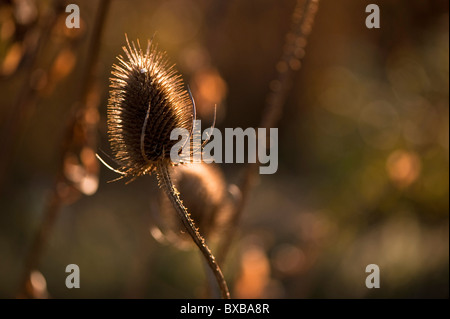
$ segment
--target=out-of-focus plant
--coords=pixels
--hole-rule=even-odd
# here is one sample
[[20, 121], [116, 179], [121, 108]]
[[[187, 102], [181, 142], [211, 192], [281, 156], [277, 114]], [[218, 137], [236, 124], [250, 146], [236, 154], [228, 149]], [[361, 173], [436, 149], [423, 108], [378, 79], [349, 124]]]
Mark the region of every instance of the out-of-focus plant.
[[[97, 109], [100, 99], [100, 88], [97, 82], [97, 68], [100, 39], [109, 5], [109, 0], [104, 0], [99, 3], [90, 38], [89, 53], [84, 69], [79, 90], [79, 100], [74, 103], [66, 124], [65, 133], [61, 142], [59, 164], [52, 189], [44, 207], [43, 219], [26, 257], [22, 281], [18, 297], [45, 297], [40, 282], [45, 282], [45, 278], [36, 269], [39, 265], [40, 260], [55, 222], [62, 207], [77, 200], [82, 195], [91, 195], [96, 192], [98, 185], [98, 177], [99, 167], [95, 157], [97, 135], [98, 113]], [[25, 78], [24, 87], [19, 96], [17, 104], [12, 108], [13, 112], [9, 124], [4, 128], [13, 132], [1, 134], [9, 137], [9, 144], [15, 137], [15, 132], [18, 128], [17, 120], [20, 113], [34, 105], [42, 94], [50, 94], [58, 83], [69, 74], [77, 62], [75, 49], [83, 30], [65, 28], [65, 17], [62, 13], [65, 7], [62, 2], [55, 1], [54, 7], [50, 6], [44, 9], [42, 26], [38, 25], [36, 32], [41, 43], [32, 52], [30, 59], [28, 74]], [[49, 40], [49, 36], [62, 43], [48, 70], [35, 67], [37, 54]], [[37, 4], [30, 1], [18, 1], [16, 10], [22, 11], [29, 13], [31, 9], [37, 10]], [[43, 280], [34, 280], [41, 277]], [[26, 8], [22, 6], [32, 6]]]

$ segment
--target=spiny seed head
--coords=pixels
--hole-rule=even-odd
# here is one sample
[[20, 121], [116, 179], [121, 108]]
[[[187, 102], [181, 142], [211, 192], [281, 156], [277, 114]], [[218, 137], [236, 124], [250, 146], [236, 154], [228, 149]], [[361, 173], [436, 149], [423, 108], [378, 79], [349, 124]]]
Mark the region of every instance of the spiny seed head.
[[193, 112], [189, 95], [184, 88], [182, 79], [175, 69], [174, 65], [170, 65], [165, 53], [160, 51], [149, 40], [145, 54], [141, 49], [139, 41], [130, 44], [127, 37], [127, 46], [122, 47], [127, 57], [118, 56], [119, 63], [114, 65], [110, 82], [110, 95], [108, 103], [108, 135], [114, 157], [121, 166], [119, 170], [123, 172], [125, 176], [138, 176], [150, 173], [160, 164], [171, 165], [170, 150], [177, 141], [170, 140], [171, 131], [176, 128], [183, 128], [191, 132], [192, 128]]
[[[226, 183], [222, 173], [219, 168], [214, 165], [202, 163], [183, 166], [179, 166], [173, 169], [172, 177], [177, 188], [183, 196], [183, 202], [185, 206], [189, 208], [190, 216], [203, 236], [210, 239], [222, 233], [229, 223], [231, 208], [231, 201], [228, 195]], [[189, 236], [185, 231], [183, 225], [179, 220], [170, 202], [165, 194], [161, 193], [159, 200], [159, 208], [161, 216], [161, 227], [167, 238], [173, 243], [182, 248], [191, 244]]]

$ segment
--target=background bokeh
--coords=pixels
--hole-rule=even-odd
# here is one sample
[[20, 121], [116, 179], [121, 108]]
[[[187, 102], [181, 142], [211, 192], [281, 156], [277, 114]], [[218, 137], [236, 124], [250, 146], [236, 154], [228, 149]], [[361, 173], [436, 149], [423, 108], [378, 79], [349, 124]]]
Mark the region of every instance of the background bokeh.
[[[258, 176], [224, 270], [234, 298], [388, 298], [447, 297], [449, 293], [449, 5], [447, 0], [406, 0], [398, 1], [322, 0], [306, 50], [279, 123], [279, 168], [277, 174]], [[90, 54], [89, 46], [99, 1], [70, 1], [80, 6], [82, 25], [80, 30], [66, 30], [64, 7], [58, 14], [53, 1], [16, 0], [0, 2], [0, 160], [0, 298], [17, 296], [27, 252], [41, 221], [51, 189], [61, 164], [60, 151], [66, 126], [79, 102]], [[85, 122], [94, 126], [98, 149], [84, 148], [80, 160], [86, 164], [99, 149], [111, 154], [106, 133], [106, 111], [109, 75], [127, 35], [131, 39], [141, 39], [141, 44], [154, 35], [159, 47], [166, 51], [192, 89], [200, 117], [208, 124], [212, 119], [212, 105], [217, 104], [217, 127], [257, 127], [290, 24], [294, 0], [221, 0], [111, 1], [98, 47], [98, 81], [85, 103], [100, 106], [87, 109]], [[34, 280], [37, 288], [45, 286], [51, 298], [200, 298], [204, 291], [204, 268], [197, 250], [183, 250], [157, 242], [150, 234], [158, 193], [156, 178], [146, 176], [126, 185], [122, 181], [106, 183], [117, 176], [102, 166], [98, 176], [94, 162], [81, 178], [76, 159], [64, 158], [64, 173], [77, 183], [80, 193], [68, 195], [51, 233]], [[381, 29], [365, 28], [365, 6], [373, 1], [381, 8]], [[65, 288], [65, 266], [74, 263], [81, 267], [81, 289]], [[366, 289], [366, 264], [378, 264], [381, 271], [381, 289]], [[239, 182], [244, 164], [228, 164], [221, 167], [229, 185]]]

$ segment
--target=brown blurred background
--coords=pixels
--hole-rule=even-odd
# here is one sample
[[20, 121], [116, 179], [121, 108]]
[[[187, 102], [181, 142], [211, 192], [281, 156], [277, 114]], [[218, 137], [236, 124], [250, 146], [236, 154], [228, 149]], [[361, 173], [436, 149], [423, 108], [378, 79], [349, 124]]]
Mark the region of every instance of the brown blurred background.
[[[448, 297], [449, 293], [449, 20], [447, 0], [404, 0], [398, 1], [322, 0], [304, 56], [279, 123], [279, 168], [277, 174], [261, 176], [253, 189], [239, 231], [224, 269], [234, 298], [387, 298]], [[131, 183], [106, 183], [117, 176], [103, 167], [99, 168], [92, 155], [100, 149], [111, 155], [106, 133], [106, 109], [110, 69], [127, 37], [145, 42], [153, 36], [175, 64], [196, 97], [199, 116], [208, 124], [212, 119], [212, 106], [217, 103], [217, 127], [257, 127], [290, 24], [295, 0], [191, 0], [111, 1], [106, 13], [103, 33], [96, 45], [90, 44], [101, 1], [70, 1], [79, 4], [82, 22], [80, 30], [69, 30], [64, 26], [66, 2], [21, 0], [0, 2], [0, 160], [0, 297], [16, 297], [20, 283], [25, 259], [46, 208], [46, 202], [62, 164], [65, 177], [75, 182], [77, 191], [58, 189], [66, 198], [48, 240], [34, 284], [54, 298], [199, 298], [204, 290], [204, 270], [197, 250], [184, 251], [156, 242], [149, 232], [158, 190], [155, 177], [142, 177]], [[61, 165], [61, 150], [67, 128], [76, 108], [83, 109], [84, 145], [69, 146], [78, 157], [65, 156]], [[81, 289], [65, 288], [65, 266], [74, 263], [81, 267]], [[381, 267], [381, 289], [365, 288], [365, 266], [374, 263]], [[368, 3], [377, 3], [381, 11], [381, 29], [367, 29], [365, 8]], [[228, 184], [238, 183], [244, 164], [222, 165]], [[95, 45], [98, 49], [97, 81], [86, 83], [86, 74]]]

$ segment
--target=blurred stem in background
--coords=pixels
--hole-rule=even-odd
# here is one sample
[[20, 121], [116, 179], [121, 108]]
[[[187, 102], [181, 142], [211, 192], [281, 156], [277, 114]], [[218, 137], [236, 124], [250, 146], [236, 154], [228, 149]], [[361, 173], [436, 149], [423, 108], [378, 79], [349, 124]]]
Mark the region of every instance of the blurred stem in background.
[[[297, 0], [293, 13], [290, 31], [286, 35], [286, 40], [282, 55], [276, 66], [277, 77], [271, 82], [266, 104], [259, 127], [264, 128], [270, 128], [275, 127], [281, 117], [285, 103], [293, 83], [294, 76], [301, 66], [301, 60], [305, 54], [305, 49], [307, 42], [307, 38], [311, 31], [314, 23], [315, 16], [318, 10], [319, 0]], [[232, 223], [228, 232], [221, 241], [218, 251], [218, 263], [222, 265], [225, 260], [236, 232], [256, 177], [258, 166], [256, 163], [248, 163], [244, 171], [244, 175], [239, 186], [242, 195], [237, 202], [233, 214]], [[266, 136], [258, 136], [258, 139], [264, 138], [269, 139], [268, 135]], [[265, 145], [271, 145], [267, 142]]]
[[61, 146], [59, 166], [56, 174], [54, 183], [44, 209], [43, 219], [25, 260], [25, 265], [19, 293], [19, 297], [26, 298], [35, 297], [33, 283], [30, 279], [31, 274], [38, 266], [44, 250], [52, 231], [53, 226], [62, 207], [67, 203], [69, 198], [78, 198], [80, 194], [91, 195], [96, 192], [98, 183], [98, 164], [95, 158], [95, 153], [97, 142], [98, 107], [101, 93], [98, 83], [98, 60], [100, 43], [110, 3], [110, 0], [101, 0], [98, 5], [88, 48], [88, 56], [81, 81], [80, 92], [80, 101], [74, 104], [66, 129]]
[[28, 51], [21, 56], [21, 62], [15, 67], [14, 71], [6, 72], [7, 74], [0, 74], [0, 79], [15, 75], [20, 68], [26, 69], [25, 76], [21, 88], [14, 104], [10, 109], [3, 124], [3, 127], [0, 136], [0, 147], [2, 150], [2, 155], [0, 158], [0, 190], [4, 187], [4, 183], [6, 179], [7, 171], [16, 143], [19, 138], [20, 128], [19, 124], [23, 121], [27, 121], [31, 117], [34, 107], [38, 102], [40, 98], [39, 90], [35, 89], [32, 84], [32, 79], [35, 74], [33, 71], [37, 69], [37, 62], [39, 54], [48, 42], [52, 30], [58, 21], [58, 17], [64, 10], [64, 6], [61, 5], [61, 1], [55, 0], [43, 14], [42, 18], [36, 23], [40, 23], [39, 29], [36, 33], [38, 39], [34, 41], [29, 40], [31, 36], [24, 35], [25, 50]]

